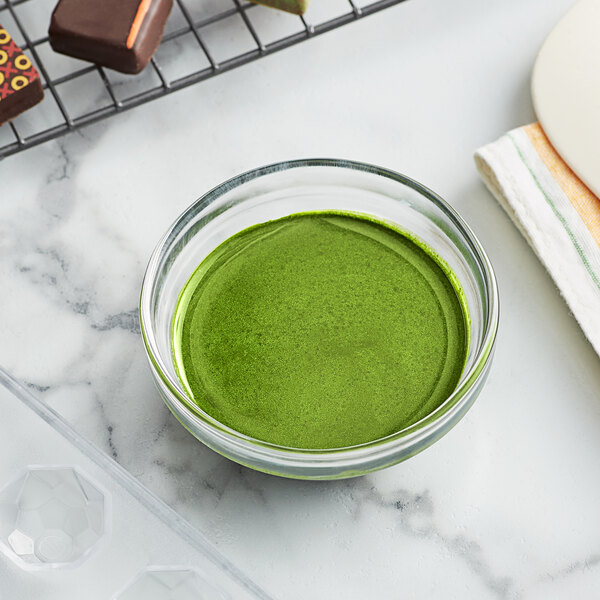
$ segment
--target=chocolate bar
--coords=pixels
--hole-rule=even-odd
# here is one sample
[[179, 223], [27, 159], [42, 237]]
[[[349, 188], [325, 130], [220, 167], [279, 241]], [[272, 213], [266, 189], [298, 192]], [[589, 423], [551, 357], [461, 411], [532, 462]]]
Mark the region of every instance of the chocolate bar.
[[159, 45], [172, 5], [173, 0], [59, 0], [52, 15], [49, 31], [50, 44], [56, 52], [92, 62], [124, 73], [135, 74], [141, 71], [147, 64]]
[[296, 14], [301, 15], [306, 12], [310, 0], [250, 0], [257, 4], [261, 4]]
[[0, 126], [37, 104], [43, 99], [44, 94], [38, 72], [33, 66], [30, 60], [15, 43], [8, 32], [0, 24]]

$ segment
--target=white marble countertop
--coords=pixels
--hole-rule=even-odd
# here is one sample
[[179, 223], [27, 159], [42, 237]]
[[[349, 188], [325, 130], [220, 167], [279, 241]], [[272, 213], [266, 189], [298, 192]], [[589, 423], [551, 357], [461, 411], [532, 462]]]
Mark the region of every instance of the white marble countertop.
[[[509, 129], [533, 120], [529, 89], [530, 72], [538, 46], [572, 0], [414, 0], [354, 24], [1, 162], [0, 172], [0, 364], [71, 421], [81, 431], [203, 531], [254, 579], [280, 599], [544, 598], [593, 598], [600, 587], [600, 364], [541, 264], [477, 177], [472, 158], [473, 150]], [[289, 481], [246, 470], [203, 447], [172, 418], [152, 384], [137, 325], [138, 294], [145, 265], [155, 243], [174, 218], [208, 188], [241, 171], [277, 160], [318, 155], [356, 159], [402, 171], [441, 193], [470, 222], [493, 260], [499, 280], [502, 316], [495, 361], [487, 387], [465, 419], [436, 445], [399, 466], [358, 479], [326, 483]]]

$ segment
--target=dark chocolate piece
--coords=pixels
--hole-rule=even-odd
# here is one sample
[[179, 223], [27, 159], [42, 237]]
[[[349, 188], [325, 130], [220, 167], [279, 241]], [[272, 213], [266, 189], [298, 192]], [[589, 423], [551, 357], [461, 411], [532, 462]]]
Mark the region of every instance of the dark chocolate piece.
[[38, 72], [33, 66], [30, 60], [15, 43], [8, 32], [0, 24], [0, 126], [42, 101], [44, 95]]
[[125, 73], [134, 74], [140, 72], [147, 64], [159, 45], [173, 0], [59, 0], [53, 13], [49, 30], [50, 44], [54, 50], [60, 53], [92, 62]]

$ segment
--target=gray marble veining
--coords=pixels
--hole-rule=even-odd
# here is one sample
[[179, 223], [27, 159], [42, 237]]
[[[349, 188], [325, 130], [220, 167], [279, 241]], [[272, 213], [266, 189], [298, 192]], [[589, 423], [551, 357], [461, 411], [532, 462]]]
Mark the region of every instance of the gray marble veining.
[[[410, 2], [339, 31], [212, 80], [0, 163], [0, 363], [201, 530], [227, 555], [277, 597], [290, 599], [439, 598], [515, 599], [594, 598], [600, 585], [600, 484], [597, 477], [600, 438], [600, 373], [597, 360], [540, 264], [478, 180], [470, 158], [474, 149], [506, 130], [534, 118], [527, 93], [529, 72], [537, 47], [570, 0], [488, 2]], [[395, 168], [423, 181], [448, 199], [472, 224], [495, 264], [501, 289], [503, 314], [495, 364], [486, 389], [468, 416], [436, 446], [396, 467], [355, 480], [315, 483], [279, 479], [235, 465], [196, 442], [169, 414], [153, 386], [140, 339], [137, 306], [144, 269], [152, 248], [174, 218], [195, 198], [224, 179], [261, 163], [312, 155], [349, 157]]]

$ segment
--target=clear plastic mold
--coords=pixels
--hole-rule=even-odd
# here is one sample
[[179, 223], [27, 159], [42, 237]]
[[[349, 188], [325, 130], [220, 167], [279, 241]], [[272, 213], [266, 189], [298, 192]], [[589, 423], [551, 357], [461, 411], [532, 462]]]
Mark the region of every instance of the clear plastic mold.
[[88, 558], [108, 534], [109, 524], [109, 500], [107, 494], [86, 476], [74, 468], [67, 466], [29, 466], [0, 490], [0, 547], [8, 557], [24, 568], [38, 569], [62, 567], [75, 567]]
[[112, 600], [230, 600], [214, 588], [198, 570], [185, 567], [160, 567], [154, 566], [146, 569], [141, 572], [122, 590]]
[[119, 465], [80, 436], [59, 416], [0, 369], [0, 552], [0, 600], [109, 600], [270, 600], [270, 596], [216, 550], [205, 537], [149, 491]]

